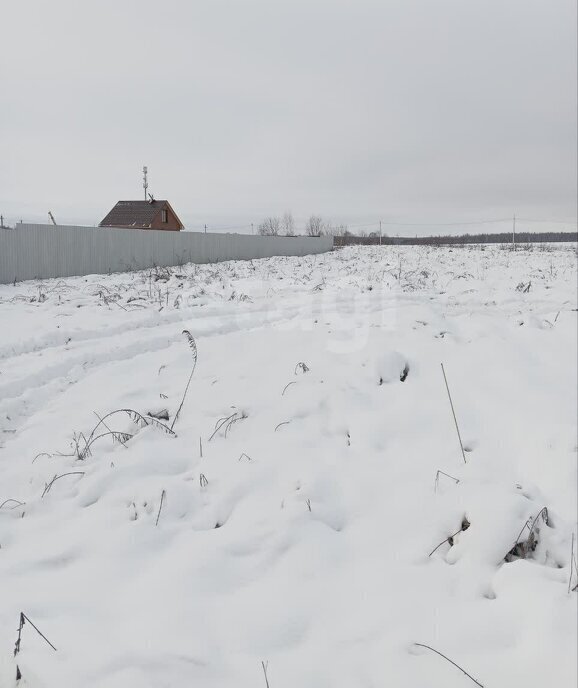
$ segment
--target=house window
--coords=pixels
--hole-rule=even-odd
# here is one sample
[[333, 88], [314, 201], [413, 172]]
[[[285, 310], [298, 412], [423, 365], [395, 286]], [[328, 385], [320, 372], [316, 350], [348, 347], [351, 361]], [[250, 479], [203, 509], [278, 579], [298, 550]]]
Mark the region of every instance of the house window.
[[162, 223], [167, 223], [168, 221], [168, 214], [166, 209], [164, 209], [161, 211], [162, 215]]

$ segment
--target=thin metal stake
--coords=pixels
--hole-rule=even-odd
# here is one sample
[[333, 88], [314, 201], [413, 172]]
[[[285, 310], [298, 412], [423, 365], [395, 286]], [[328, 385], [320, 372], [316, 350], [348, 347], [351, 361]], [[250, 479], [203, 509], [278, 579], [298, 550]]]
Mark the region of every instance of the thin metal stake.
[[464, 463], [467, 463], [464, 450], [459, 428], [453, 404], [444, 367], [442, 362], [441, 367], [450, 403], [453, 416], [458, 437], [460, 445], [462, 455]]
[[515, 213], [513, 217], [512, 235], [512, 239], [513, 249], [516, 250], [516, 218]]

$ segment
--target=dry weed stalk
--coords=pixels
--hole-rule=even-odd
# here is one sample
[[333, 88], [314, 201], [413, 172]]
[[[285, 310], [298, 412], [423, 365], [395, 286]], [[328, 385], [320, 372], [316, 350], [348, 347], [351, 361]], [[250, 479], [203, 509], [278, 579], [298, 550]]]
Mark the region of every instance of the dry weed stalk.
[[218, 432], [224, 428], [224, 437], [226, 438], [228, 433], [233, 425], [238, 422], [247, 418], [247, 414], [243, 411], [235, 411], [234, 413], [226, 417], [219, 419], [216, 424], [214, 430], [212, 434], [209, 438], [209, 442], [216, 436]]
[[163, 489], [161, 493], [160, 503], [155, 525], [158, 526], [159, 519], [161, 514], [161, 512], [163, 505], [165, 499], [166, 491]]
[[452, 660], [445, 655], [434, 648], [428, 645], [420, 643], [414, 643], [415, 646], [422, 647], [430, 650], [437, 654], [443, 658], [457, 668], [470, 679], [481, 688], [485, 687], [471, 675], [460, 666]]
[[437, 492], [438, 487], [439, 483], [439, 476], [442, 475], [447, 477], [451, 479], [456, 483], [454, 484], [459, 484], [460, 480], [449, 474], [444, 472], [445, 471], [438, 470], [436, 474], [436, 476], [434, 484], [434, 492]]
[[183, 397], [170, 427], [171, 431], [172, 431], [184, 404], [191, 381], [197, 365], [198, 353], [196, 342], [191, 333], [187, 330], [183, 330], [183, 333], [187, 338], [193, 357], [193, 364], [191, 372], [184, 391]]
[[83, 475], [86, 473], [83, 471], [71, 471], [73, 472], [68, 472], [60, 475], [56, 475], [52, 478], [50, 482], [46, 484], [43, 492], [40, 498], [43, 498], [50, 490], [53, 484], [58, 480], [64, 477], [72, 475]]
[[[55, 652], [57, 649], [29, 618], [22, 612], [20, 612], [18, 634], [14, 649], [14, 658], [18, 655], [21, 649], [22, 633], [25, 623], [28, 622], [45, 641]], [[18, 665], [16, 665], [16, 682], [22, 679], [22, 675]]]
[[466, 459], [463, 445], [459, 428], [449, 387], [443, 363], [441, 363], [441, 367], [449, 400], [456, 429], [458, 437], [462, 455], [464, 463], [467, 463]]
[[454, 537], [458, 535], [461, 531], [462, 532], [466, 530], [471, 526], [468, 520], [464, 515], [460, 529], [445, 539], [441, 542], [429, 553], [428, 557], [430, 557], [443, 545], [447, 542], [452, 547], [454, 542]]

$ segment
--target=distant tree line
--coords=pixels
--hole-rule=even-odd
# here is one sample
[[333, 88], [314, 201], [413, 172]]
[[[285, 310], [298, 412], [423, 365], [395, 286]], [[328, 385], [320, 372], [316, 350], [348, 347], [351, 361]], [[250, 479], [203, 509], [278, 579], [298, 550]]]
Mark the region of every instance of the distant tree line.
[[[501, 244], [512, 243], [512, 232], [471, 234], [404, 237], [394, 237], [382, 234], [381, 241], [379, 235], [373, 232], [367, 235], [357, 235], [347, 232], [334, 237], [334, 246], [356, 245], [354, 244], [364, 245], [427, 245], [459, 245], [484, 243], [491, 244], [497, 243]], [[528, 232], [522, 231], [515, 234], [516, 244], [533, 243], [560, 242], [578, 242], [578, 232]]]
[[[512, 232], [449, 235], [439, 235], [406, 237], [392, 236], [383, 233], [380, 239], [379, 232], [372, 232], [360, 231], [354, 234], [345, 224], [333, 225], [319, 215], [311, 215], [302, 229], [298, 229], [291, 212], [285, 212], [281, 217], [271, 216], [264, 219], [258, 226], [258, 234], [266, 236], [293, 236], [303, 233], [308, 236], [334, 236], [334, 246], [357, 245], [442, 245], [459, 245], [485, 243], [512, 243]], [[516, 235], [516, 243], [578, 242], [578, 232], [559, 231], [555, 232], [538, 232], [518, 231]]]

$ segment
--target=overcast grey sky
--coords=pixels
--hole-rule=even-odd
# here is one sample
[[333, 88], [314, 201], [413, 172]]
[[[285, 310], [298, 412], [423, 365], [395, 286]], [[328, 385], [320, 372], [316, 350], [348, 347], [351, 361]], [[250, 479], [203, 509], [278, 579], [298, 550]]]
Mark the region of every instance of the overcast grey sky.
[[43, 220], [51, 209], [60, 223], [98, 223], [117, 200], [142, 197], [141, 165], [149, 166], [150, 188], [157, 198], [168, 198], [185, 223], [242, 224], [291, 209], [297, 219], [318, 212], [335, 222], [472, 220], [517, 215], [527, 218], [569, 220], [576, 219], [577, 155], [576, 110], [576, 0], [90, 0], [0, 0], [0, 210], [8, 219]]

